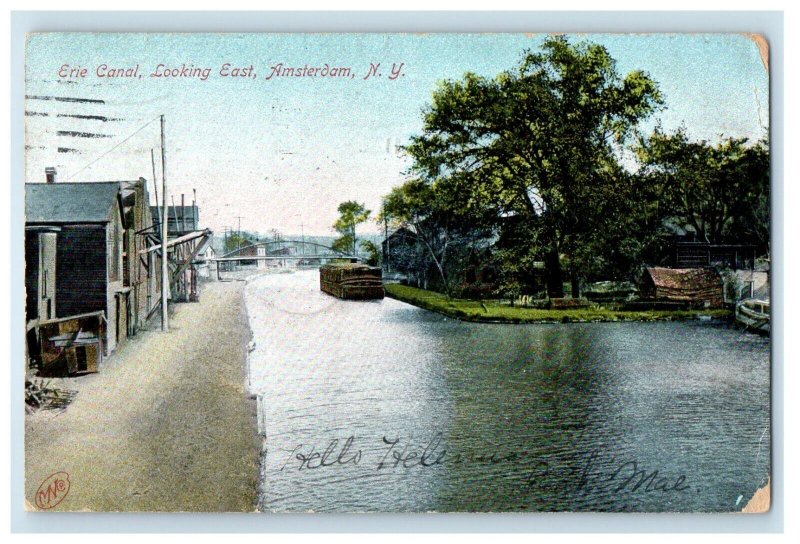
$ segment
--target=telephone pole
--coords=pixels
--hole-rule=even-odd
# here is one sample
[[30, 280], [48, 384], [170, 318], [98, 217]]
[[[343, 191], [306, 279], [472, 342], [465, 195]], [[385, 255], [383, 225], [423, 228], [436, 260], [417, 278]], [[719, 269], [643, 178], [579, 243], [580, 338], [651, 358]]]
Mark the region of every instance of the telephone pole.
[[155, 149], [151, 148], [151, 161], [152, 167], [155, 196], [157, 214], [159, 226], [161, 222], [161, 209], [159, 205], [159, 200], [156, 173], [154, 155], [154, 150]]
[[169, 288], [168, 260], [167, 241], [168, 237], [167, 220], [168, 215], [167, 194], [167, 190], [165, 138], [165, 119], [163, 113], [160, 117], [161, 135], [162, 185], [162, 202], [163, 210], [161, 214], [161, 244], [162, 262], [161, 279], [162, 283], [161, 287], [162, 309], [162, 331], [168, 332], [169, 328], [168, 306]]
[[237, 245], [237, 249], [241, 249], [242, 236], [241, 235], [241, 222], [242, 216], [237, 216], [238, 222], [238, 231], [237, 229], [238, 236]]

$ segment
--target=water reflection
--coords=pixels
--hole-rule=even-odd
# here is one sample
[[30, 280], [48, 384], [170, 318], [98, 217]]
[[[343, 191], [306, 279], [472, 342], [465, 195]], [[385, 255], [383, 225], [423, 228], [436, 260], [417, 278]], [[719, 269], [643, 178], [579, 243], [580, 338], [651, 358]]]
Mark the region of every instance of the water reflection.
[[769, 468], [769, 341], [725, 326], [699, 322], [542, 325], [500, 325], [462, 323], [389, 299], [365, 302], [340, 301], [319, 292], [316, 271], [261, 276], [247, 286], [248, 311], [257, 345], [251, 361], [251, 388], [262, 396], [266, 435], [260, 508], [275, 511], [490, 511], [539, 510], [735, 511], [738, 495], [749, 496], [766, 478]]

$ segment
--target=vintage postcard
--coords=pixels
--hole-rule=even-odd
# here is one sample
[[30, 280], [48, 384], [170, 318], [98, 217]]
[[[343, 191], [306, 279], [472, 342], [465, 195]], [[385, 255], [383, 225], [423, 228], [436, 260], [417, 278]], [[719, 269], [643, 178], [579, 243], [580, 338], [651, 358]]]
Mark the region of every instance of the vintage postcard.
[[305, 512], [767, 512], [770, 507], [771, 441], [769, 47], [763, 36], [739, 34], [288, 34], [32, 33], [27, 38], [25, 69], [25, 361], [25, 454], [25, 508], [30, 511]]

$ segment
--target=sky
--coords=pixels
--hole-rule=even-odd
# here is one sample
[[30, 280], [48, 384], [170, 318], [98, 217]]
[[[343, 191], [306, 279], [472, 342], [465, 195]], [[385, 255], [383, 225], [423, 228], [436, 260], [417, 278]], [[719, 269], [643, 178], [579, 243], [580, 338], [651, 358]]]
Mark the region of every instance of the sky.
[[[26, 182], [44, 182], [44, 167], [57, 167], [59, 182], [99, 181], [146, 178], [154, 202], [153, 148], [158, 189], [161, 194], [160, 115], [164, 115], [168, 193], [179, 205], [182, 192], [189, 204], [196, 189], [201, 225], [221, 233], [225, 226], [251, 231], [332, 235], [338, 202], [355, 199], [377, 213], [383, 195], [402, 182], [410, 163], [397, 148], [422, 129], [422, 113], [438, 80], [460, 78], [467, 71], [490, 77], [515, 66], [525, 49], [537, 49], [546, 35], [502, 34], [149, 34], [30, 34], [26, 54], [26, 96], [26, 120]], [[714, 141], [723, 136], [759, 138], [765, 134], [769, 116], [769, 78], [755, 43], [745, 36], [731, 34], [657, 35], [631, 34], [569, 36], [572, 41], [591, 40], [607, 47], [621, 74], [644, 69], [659, 85], [668, 106], [642, 126], [647, 131], [658, 121], [669, 131], [683, 125], [692, 138]], [[167, 68], [209, 69], [209, 77], [150, 77], [161, 63]], [[327, 76], [269, 76], [280, 62], [284, 68], [328, 68]], [[97, 77], [100, 66], [132, 70], [138, 65], [135, 77]], [[219, 70], [226, 63], [232, 68], [254, 68], [244, 77], [222, 77]], [[95, 102], [57, 100], [51, 97], [102, 100]], [[363, 79], [377, 63], [379, 75]], [[377, 232], [379, 227], [372, 222], [362, 230]], [[400, 75], [390, 80], [393, 63]]]

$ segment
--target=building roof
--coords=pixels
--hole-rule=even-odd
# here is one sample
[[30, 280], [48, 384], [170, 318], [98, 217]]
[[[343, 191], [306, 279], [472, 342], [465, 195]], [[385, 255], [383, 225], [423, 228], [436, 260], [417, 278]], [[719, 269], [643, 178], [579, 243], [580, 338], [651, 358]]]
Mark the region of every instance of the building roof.
[[399, 227], [380, 243], [385, 244], [387, 240], [408, 239], [416, 239], [416, 234], [408, 228], [404, 227]]
[[675, 300], [696, 300], [716, 297], [722, 295], [722, 280], [719, 274], [712, 268], [671, 269], [656, 267], [648, 267], [645, 271], [644, 279], [650, 278], [655, 288], [657, 298], [667, 298]]
[[120, 182], [53, 183], [25, 183], [25, 218], [27, 223], [103, 223], [109, 221], [111, 208], [118, 197], [120, 189]]

